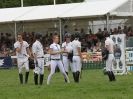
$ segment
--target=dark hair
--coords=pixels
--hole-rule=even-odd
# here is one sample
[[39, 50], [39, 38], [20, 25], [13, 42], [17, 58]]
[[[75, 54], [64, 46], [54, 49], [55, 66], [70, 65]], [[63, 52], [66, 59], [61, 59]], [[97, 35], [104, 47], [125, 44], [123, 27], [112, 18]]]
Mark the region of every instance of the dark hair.
[[54, 40], [55, 37], [59, 37], [59, 35], [58, 34], [54, 34], [52, 37]]
[[36, 34], [35, 38], [38, 39], [40, 39], [41, 35], [37, 34]]
[[110, 35], [111, 34], [107, 33], [106, 32], [105, 37], [110, 37]]

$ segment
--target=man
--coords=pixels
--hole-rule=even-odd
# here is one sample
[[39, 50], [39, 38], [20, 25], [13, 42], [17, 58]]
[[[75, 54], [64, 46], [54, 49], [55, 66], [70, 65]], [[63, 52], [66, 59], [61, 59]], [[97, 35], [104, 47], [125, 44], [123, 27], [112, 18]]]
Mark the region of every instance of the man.
[[58, 35], [54, 35], [53, 38], [53, 44], [50, 45], [50, 49], [51, 59], [51, 63], [50, 67], [51, 65], [51, 70], [47, 80], [47, 83], [49, 86], [52, 75], [55, 73], [56, 66], [58, 66], [64, 77], [67, 81], [68, 84], [70, 82], [68, 77], [64, 69], [63, 64], [61, 59], [61, 55], [63, 51], [62, 50], [59, 44], [57, 43], [59, 43], [59, 39]]
[[115, 79], [116, 81], [115, 76], [113, 72], [112, 69], [114, 58], [114, 53], [113, 55], [114, 51], [114, 43], [112, 39], [108, 37], [111, 35], [107, 34], [106, 33], [105, 47], [108, 51], [109, 55], [108, 53], [108, 58], [106, 60], [106, 68], [107, 74], [109, 78], [109, 81], [115, 81]]
[[21, 34], [18, 34], [17, 37], [18, 41], [16, 43], [15, 41], [14, 47], [16, 51], [17, 59], [18, 67], [19, 71], [19, 75], [20, 83], [23, 84], [23, 78], [22, 69], [25, 68], [26, 70], [25, 79], [25, 83], [29, 82], [28, 81], [29, 71], [29, 63], [28, 59], [30, 55], [31, 57], [31, 54], [29, 49], [29, 45], [25, 40], [24, 42]]
[[42, 85], [43, 84], [44, 72], [44, 54], [43, 47], [40, 41], [40, 35], [36, 35], [36, 40], [33, 44], [32, 47], [32, 51], [34, 58], [35, 67], [34, 72], [34, 79], [35, 85], [38, 85], [38, 76], [40, 76], [40, 80], [39, 84]]
[[[63, 57], [63, 63], [66, 74], [68, 75], [69, 67], [70, 65], [71, 67], [72, 57], [72, 49], [71, 36], [70, 34], [65, 34], [65, 41], [62, 45], [63, 52], [62, 56], [63, 55], [62, 59]], [[71, 69], [72, 71], [72, 68]], [[65, 79], [65, 81], [66, 81], [66, 80]]]
[[81, 42], [79, 40], [79, 34], [78, 36], [76, 33], [75, 38], [72, 42], [73, 56], [73, 69], [74, 73], [73, 71], [74, 77], [74, 79], [77, 84], [79, 82], [79, 78], [81, 70], [81, 64], [82, 66], [81, 61]]

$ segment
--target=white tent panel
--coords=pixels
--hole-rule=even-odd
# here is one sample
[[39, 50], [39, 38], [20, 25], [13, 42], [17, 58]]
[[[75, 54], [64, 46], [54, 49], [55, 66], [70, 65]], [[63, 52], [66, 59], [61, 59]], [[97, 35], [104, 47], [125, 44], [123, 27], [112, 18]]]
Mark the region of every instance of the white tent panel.
[[65, 18], [73, 17], [78, 18], [84, 17], [97, 16], [101, 16], [114, 11], [116, 12], [117, 7], [118, 8], [125, 3], [129, 2], [127, 1], [129, 0], [96, 0], [92, 1], [92, 0], [91, 1], [80, 3], [63, 4], [51, 5], [40, 6], [26, 7], [12, 8], [0, 9], [0, 22], [4, 22], [21, 21], [29, 21], [46, 20], [50, 19]]
[[10, 22], [14, 21], [15, 18], [20, 16], [21, 15], [22, 15], [31, 11], [32, 9], [33, 11], [35, 7], [20, 7], [22, 8], [18, 7], [20, 8], [10, 8], [0, 9], [0, 22]]
[[81, 5], [74, 9], [73, 9], [70, 11], [66, 13], [65, 13], [59, 17], [84, 17], [93, 16], [104, 15], [108, 13], [113, 11], [125, 3], [129, 1], [127, 0], [99, 0], [101, 1], [89, 2], [90, 1], [82, 3]]
[[22, 15], [22, 16], [15, 19], [17, 21], [24, 21], [29, 20], [27, 21], [32, 20], [40, 20], [53, 19], [57, 19], [61, 14], [71, 10], [72, 9], [73, 9], [80, 5], [82, 3], [74, 3], [70, 4], [65, 4], [53, 5], [41, 6], [37, 6], [39, 7], [34, 10], [30, 12], [25, 14], [26, 15]]

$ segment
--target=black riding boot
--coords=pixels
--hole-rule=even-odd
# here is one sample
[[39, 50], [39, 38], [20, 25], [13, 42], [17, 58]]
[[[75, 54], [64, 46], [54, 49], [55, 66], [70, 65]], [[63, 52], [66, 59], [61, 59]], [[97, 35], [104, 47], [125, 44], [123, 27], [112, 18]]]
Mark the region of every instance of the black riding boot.
[[40, 74], [40, 85], [44, 84], [43, 83], [44, 74], [43, 76], [43, 74]]
[[23, 84], [23, 74], [19, 74], [20, 84]]
[[25, 84], [27, 84], [29, 75], [29, 72], [26, 72], [25, 77]]
[[114, 73], [111, 71], [112, 81], [116, 81]]
[[113, 81], [112, 80], [111, 72], [109, 71], [107, 71], [107, 76], [108, 74], [109, 81]]
[[76, 82], [80, 82], [79, 81], [80, 72], [78, 70], [76, 73]]
[[76, 83], [76, 72], [73, 72], [74, 83], [75, 81]]
[[34, 73], [34, 79], [35, 85], [38, 85], [38, 74], [36, 73]]

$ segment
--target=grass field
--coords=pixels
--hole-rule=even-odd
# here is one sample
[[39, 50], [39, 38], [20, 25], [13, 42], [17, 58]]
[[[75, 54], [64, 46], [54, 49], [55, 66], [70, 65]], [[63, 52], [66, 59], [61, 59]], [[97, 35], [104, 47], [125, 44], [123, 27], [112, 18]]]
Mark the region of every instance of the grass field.
[[61, 74], [59, 73], [57, 73], [53, 76], [52, 81], [50, 86], [46, 85], [46, 77], [48, 76], [48, 72], [45, 72], [45, 76], [44, 83], [42, 86], [35, 86], [33, 82], [33, 73], [34, 72], [30, 71], [30, 75], [29, 82], [27, 85], [21, 85], [19, 84], [18, 73], [16, 69], [12, 69], [10, 70], [0, 70], [0, 99], [133, 99], [133, 75], [117, 76], [117, 81], [115, 82], [109, 82], [107, 76], [103, 75], [102, 70], [84, 70], [83, 72], [82, 79], [81, 79], [79, 84], [75, 84], [73, 81], [72, 76], [70, 73], [69, 75], [71, 82], [72, 83], [68, 84], [64, 83], [64, 80]]

